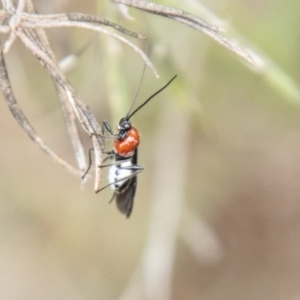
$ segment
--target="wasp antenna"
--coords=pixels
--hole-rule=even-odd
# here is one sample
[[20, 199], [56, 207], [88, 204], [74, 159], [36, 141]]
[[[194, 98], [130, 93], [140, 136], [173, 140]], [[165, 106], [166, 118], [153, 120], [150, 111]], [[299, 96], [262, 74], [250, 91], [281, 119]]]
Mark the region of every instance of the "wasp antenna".
[[132, 109], [136, 100], [140, 90], [141, 84], [142, 83], [146, 68], [146, 63], [145, 63], [142, 73], [142, 75], [139, 82], [137, 90], [131, 105], [129, 110], [126, 116], [126, 119], [130, 119], [128, 117], [130, 113], [130, 112]]
[[165, 89], [177, 76], [176, 74], [169, 82], [156, 92], [152, 95], [143, 103], [137, 108], [129, 115], [127, 115], [127, 120], [128, 120], [139, 110], [144, 106], [153, 98]]

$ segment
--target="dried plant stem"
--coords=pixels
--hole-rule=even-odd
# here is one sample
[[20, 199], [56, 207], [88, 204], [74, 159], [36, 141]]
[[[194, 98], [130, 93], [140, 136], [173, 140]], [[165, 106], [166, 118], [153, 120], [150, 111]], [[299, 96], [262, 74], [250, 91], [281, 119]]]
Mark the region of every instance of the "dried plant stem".
[[0, 0], [2, 1], [2, 5], [4, 10], [10, 12], [14, 10], [14, 5], [12, 0]]
[[34, 129], [29, 122], [23, 113], [22, 109], [19, 106], [14, 95], [10, 82], [8, 75], [1, 45], [0, 46], [0, 87], [4, 96], [4, 98], [11, 112], [19, 124], [34, 143], [38, 145], [40, 149], [46, 153], [52, 160], [59, 164], [71, 173], [76, 176], [80, 176], [82, 172], [80, 172], [68, 164], [52, 151], [36, 133]]
[[[28, 38], [21, 30], [17, 31], [17, 35], [26, 47], [40, 62], [51, 75], [57, 84], [63, 88], [66, 93], [68, 101], [82, 126], [86, 131], [92, 138], [94, 146], [95, 154], [95, 158], [97, 165], [101, 165], [103, 156], [102, 154], [104, 147], [104, 141], [93, 133], [99, 133], [101, 132], [99, 124], [87, 105], [83, 102], [78, 94], [70, 84], [66, 78], [63, 72], [58, 68], [57, 64]], [[99, 189], [102, 175], [100, 168], [95, 168], [96, 175], [95, 178], [95, 191]]]
[[[83, 173], [87, 169], [87, 165], [85, 157], [85, 153], [79, 134], [77, 126], [76, 119], [74, 112], [67, 98], [65, 90], [58, 84], [53, 80], [57, 90], [58, 97], [59, 97], [63, 113], [66, 120], [67, 127], [74, 151], [76, 160], [79, 168]], [[36, 34], [37, 38], [34, 40], [39, 43], [44, 50], [48, 53], [52, 60], [56, 61], [55, 55], [52, 50], [46, 34], [43, 29], [37, 29]], [[27, 8], [30, 13], [34, 13], [35, 9], [33, 4], [31, 0], [27, 0]], [[32, 34], [34, 34], [33, 30], [27, 29]]]

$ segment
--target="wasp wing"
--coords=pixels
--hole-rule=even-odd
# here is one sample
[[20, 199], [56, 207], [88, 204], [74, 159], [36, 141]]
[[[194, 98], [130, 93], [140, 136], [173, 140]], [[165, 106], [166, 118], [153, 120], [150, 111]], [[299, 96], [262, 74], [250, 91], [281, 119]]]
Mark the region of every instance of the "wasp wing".
[[126, 182], [123, 184], [127, 186], [120, 193], [116, 191], [115, 193], [116, 203], [118, 208], [121, 213], [125, 214], [127, 218], [129, 218], [131, 214], [133, 207], [134, 199], [136, 190], [137, 182], [137, 176], [134, 176], [126, 181]]
[[[120, 212], [126, 215], [127, 218], [129, 218], [131, 214], [133, 208], [133, 204], [136, 191], [137, 183], [137, 176], [132, 176], [134, 177], [129, 178], [116, 190], [115, 191], [115, 195], [117, 207]], [[137, 149], [136, 149], [131, 159], [132, 166], [137, 164]]]

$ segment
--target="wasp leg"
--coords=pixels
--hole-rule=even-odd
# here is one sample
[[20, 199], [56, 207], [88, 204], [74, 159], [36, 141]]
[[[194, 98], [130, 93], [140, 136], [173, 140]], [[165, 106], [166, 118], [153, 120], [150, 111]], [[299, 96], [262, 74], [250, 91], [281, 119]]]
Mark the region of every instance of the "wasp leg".
[[112, 136], [114, 135], [112, 131], [111, 127], [107, 121], [103, 121], [102, 124], [102, 132], [103, 136], [105, 133], [105, 128]]
[[[91, 167], [92, 164], [91, 151], [94, 151], [94, 148], [90, 148], [89, 151], [89, 162], [87, 170], [85, 171], [81, 178], [83, 180], [89, 171]], [[112, 156], [114, 153], [113, 149], [112, 151], [107, 151], [103, 152], [103, 154], [107, 154], [108, 156], [102, 161], [104, 162], [108, 160], [108, 159], [112, 159], [113, 158]], [[105, 167], [106, 165], [102, 166], [99, 167]], [[108, 164], [107, 166], [109, 166]]]
[[115, 197], [116, 193], [114, 192], [112, 197], [108, 203], [110, 204], [113, 200]]
[[94, 193], [97, 193], [103, 190], [111, 185], [125, 180], [136, 176], [138, 174], [143, 171], [144, 168], [142, 166], [138, 166], [141, 168], [127, 177], [125, 178], [123, 178], [121, 179], [110, 183], [101, 188]]
[[83, 180], [88, 172], [89, 172], [92, 162], [91, 155], [91, 151], [93, 150], [94, 152], [94, 148], [90, 148], [89, 151], [89, 162], [88, 167], [84, 174], [82, 175], [81, 179]]
[[[107, 121], [103, 121], [102, 124], [101, 130], [101, 134], [97, 133], [92, 133], [90, 134], [98, 137], [99, 137], [103, 139], [114, 139], [114, 140], [118, 138], [113, 132], [108, 122]], [[110, 136], [105, 136], [105, 130], [109, 132]]]
[[[105, 165], [101, 165], [97, 167], [102, 168], [111, 166], [115, 165], [119, 165], [121, 164], [120, 161], [115, 161], [115, 162]], [[130, 161], [131, 158], [126, 159], [122, 160], [122, 162], [125, 162]], [[112, 159], [111, 157], [107, 157], [103, 162], [105, 162], [108, 158]]]
[[[118, 136], [114, 135], [114, 134], [108, 122], [104, 121], [102, 123], [101, 134], [95, 133], [91, 133], [91, 135], [94, 135], [102, 138], [103, 139], [114, 139], [112, 140], [118, 139]], [[105, 128], [110, 134], [110, 136], [105, 136]]]
[[120, 167], [120, 169], [122, 169], [134, 171], [141, 171], [145, 168], [143, 166], [137, 165], [131, 165], [133, 166], [129, 166], [125, 167], [127, 166], [123, 167]]

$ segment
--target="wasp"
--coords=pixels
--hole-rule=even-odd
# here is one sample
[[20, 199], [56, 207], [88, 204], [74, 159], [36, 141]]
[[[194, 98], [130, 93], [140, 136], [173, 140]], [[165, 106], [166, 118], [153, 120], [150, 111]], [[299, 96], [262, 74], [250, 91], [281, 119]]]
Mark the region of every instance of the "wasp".
[[[129, 218], [132, 212], [137, 185], [137, 174], [143, 171], [144, 168], [138, 164], [138, 147], [140, 143], [140, 134], [137, 128], [133, 126], [130, 119], [136, 113], [152, 99], [166, 88], [177, 76], [176, 74], [171, 80], [156, 92], [153, 94], [131, 113], [129, 113], [135, 101], [136, 96], [129, 111], [125, 117], [121, 118], [117, 126], [117, 132], [114, 134], [108, 122], [104, 121], [102, 125], [102, 136], [106, 139], [114, 139], [113, 145], [114, 147], [113, 151], [105, 152], [108, 156], [104, 161], [108, 159], [114, 160], [114, 162], [108, 165], [99, 166], [102, 167], [110, 166], [108, 178], [109, 183], [96, 192], [98, 193], [110, 185], [114, 191], [111, 201], [115, 198], [118, 210], [128, 218]], [[108, 137], [104, 136], [106, 130], [111, 135]], [[89, 165], [88, 169], [83, 176], [84, 177], [87, 173], [91, 165]]]

